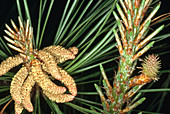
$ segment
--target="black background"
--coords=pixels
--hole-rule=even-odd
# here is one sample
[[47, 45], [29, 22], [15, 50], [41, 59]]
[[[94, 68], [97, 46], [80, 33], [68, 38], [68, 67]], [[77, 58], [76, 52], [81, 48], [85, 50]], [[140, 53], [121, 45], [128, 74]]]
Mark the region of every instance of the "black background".
[[[4, 34], [5, 24], [6, 23], [10, 24], [10, 19], [16, 20], [18, 16], [17, 8], [16, 5], [16, 1], [14, 0], [0, 0], [0, 35], [2, 38]], [[48, 38], [49, 39], [48, 34], [51, 31], [56, 31], [54, 30], [53, 30], [58, 24], [62, 14], [66, 1], [67, 0], [55, 0], [53, 7], [52, 12], [50, 15], [50, 18], [48, 22], [48, 26], [47, 30], [45, 34]], [[29, 2], [29, 6], [31, 14], [32, 22], [35, 27], [37, 23], [38, 14], [38, 11], [39, 7], [37, 7], [38, 1], [39, 0], [28, 0]], [[170, 12], [170, 0], [161, 0], [162, 2], [161, 8], [157, 14], [157, 16], [162, 14]], [[166, 54], [162, 56], [161, 55], [162, 65], [162, 69], [170, 69], [170, 54]], [[169, 108], [170, 106], [170, 98], [169, 96], [170, 94], [167, 95], [167, 100], [163, 103], [165, 103], [165, 107], [162, 110], [162, 112], [170, 113], [168, 106]], [[170, 27], [167, 29], [162, 31], [162, 33], [170, 33]], [[164, 42], [170, 44], [170, 38], [169, 38], [162, 42]], [[50, 40], [47, 41], [50, 41], [46, 43], [46, 45], [50, 44], [51, 43]], [[170, 51], [170, 48], [169, 48], [165, 50], [168, 51]], [[169, 21], [166, 21], [165, 24], [168, 23], [170, 23]], [[23, 7], [23, 4], [22, 5]]]

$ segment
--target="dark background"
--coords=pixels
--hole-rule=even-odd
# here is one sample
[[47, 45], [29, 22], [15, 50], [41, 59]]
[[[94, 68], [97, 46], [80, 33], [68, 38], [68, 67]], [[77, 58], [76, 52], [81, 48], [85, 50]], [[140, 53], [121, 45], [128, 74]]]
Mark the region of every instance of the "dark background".
[[[16, 2], [15, 0], [1, 0], [0, 5], [0, 35], [2, 38], [4, 34], [5, 24], [6, 23], [10, 24], [10, 19], [17, 20], [18, 14]], [[54, 32], [53, 33], [50, 31], [54, 31], [58, 29], [55, 27], [57, 27], [61, 17], [66, 1], [67, 0], [55, 0], [50, 16], [46, 30], [45, 35], [45, 40], [47, 40], [46, 45], [50, 44], [50, 38], [53, 38]], [[39, 4], [39, 1], [37, 0], [28, 0], [29, 2], [29, 6], [32, 20], [33, 28], [36, 28], [37, 24], [38, 13], [39, 7], [37, 7], [37, 4]], [[158, 16], [165, 13], [170, 13], [170, 0], [161, 0], [162, 2], [162, 4], [160, 10], [158, 11], [157, 16]], [[162, 69], [170, 69], [170, 54], [166, 54], [162, 56], [161, 55], [162, 65]], [[168, 108], [170, 105], [170, 98], [169, 96], [170, 94], [168, 94], [166, 100], [165, 102], [164, 100], [165, 106], [162, 110], [162, 112], [170, 113], [169, 108]], [[168, 33], [170, 33], [170, 27], [162, 31], [161, 30], [161, 34]], [[170, 38], [167, 39], [159, 43], [165, 43], [170, 44]], [[170, 23], [170, 21], [166, 21], [165, 24]], [[166, 51], [170, 51], [170, 48], [167, 48]], [[23, 8], [23, 4], [21, 1], [22, 8]], [[164, 78], [167, 76], [169, 75], [165, 75]], [[36, 31], [36, 29], [33, 30]], [[23, 12], [24, 14], [24, 9]], [[49, 4], [48, 2], [47, 4]]]

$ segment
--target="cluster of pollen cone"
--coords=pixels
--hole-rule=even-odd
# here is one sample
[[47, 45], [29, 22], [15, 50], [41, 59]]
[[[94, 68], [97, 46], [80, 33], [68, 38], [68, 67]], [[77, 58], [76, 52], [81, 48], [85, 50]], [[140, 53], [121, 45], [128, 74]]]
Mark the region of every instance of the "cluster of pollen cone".
[[[76, 54], [78, 53], [78, 49], [75, 47], [71, 47], [68, 49], [66, 49], [58, 45], [59, 46], [53, 45], [54, 46], [45, 47], [44, 49], [40, 50], [33, 49], [33, 29], [29, 24], [29, 20], [28, 20], [24, 23], [23, 24], [19, 16], [18, 21], [19, 19], [19, 27], [20, 25], [19, 29], [11, 19], [11, 22], [14, 29], [13, 31], [7, 24], [6, 26], [7, 30], [5, 30], [6, 34], [10, 37], [4, 36], [4, 38], [9, 42], [8, 46], [13, 49], [19, 52], [19, 54], [13, 57], [8, 58], [0, 64], [0, 76], [6, 73], [11, 69], [16, 66], [22, 64], [22, 68], [16, 73], [12, 80], [10, 88], [10, 92], [12, 97], [15, 102], [15, 112], [16, 114], [20, 114], [24, 108], [30, 112], [34, 111], [33, 110], [33, 106], [31, 102], [31, 92], [35, 84], [42, 88], [42, 93], [47, 96], [50, 100], [60, 103], [71, 101], [73, 100], [77, 93], [77, 90], [75, 82], [73, 78], [64, 70], [58, 66], [56, 65], [70, 59], [74, 59]], [[66, 86], [65, 87], [56, 85], [51, 79], [52, 77], [58, 80]], [[72, 94], [65, 94], [65, 93], [67, 89], [65, 88], [67, 87], [69, 91]]]

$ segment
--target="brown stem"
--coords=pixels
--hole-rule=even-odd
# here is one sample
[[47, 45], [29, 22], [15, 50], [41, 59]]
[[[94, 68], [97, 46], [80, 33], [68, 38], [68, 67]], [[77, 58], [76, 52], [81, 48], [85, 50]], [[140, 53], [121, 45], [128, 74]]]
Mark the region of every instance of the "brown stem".
[[0, 113], [0, 114], [4, 114], [3, 113], [6, 108], [13, 100], [12, 98], [9, 102], [8, 100], [8, 104], [7, 102], [6, 104], [2, 109]]
[[151, 21], [153, 23], [149, 26], [152, 26], [161, 21], [169, 17], [170, 17], [170, 13], [166, 13], [164, 14], [163, 14], [155, 18]]

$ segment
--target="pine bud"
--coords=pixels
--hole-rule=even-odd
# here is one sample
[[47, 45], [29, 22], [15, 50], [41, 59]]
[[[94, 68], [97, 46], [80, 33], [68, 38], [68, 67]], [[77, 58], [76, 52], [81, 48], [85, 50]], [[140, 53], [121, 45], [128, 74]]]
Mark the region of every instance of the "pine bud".
[[6, 73], [12, 68], [19, 65], [19, 64], [23, 63], [23, 61], [22, 57], [21, 57], [18, 55], [14, 56], [16, 57], [10, 57], [8, 58], [0, 64], [0, 76]]
[[69, 94], [53, 94], [49, 92], [45, 91], [42, 92], [52, 101], [54, 101], [58, 103], [62, 103], [72, 101], [74, 98], [74, 96]]
[[79, 54], [78, 53], [78, 48], [74, 47], [71, 47], [67, 50], [69, 50], [75, 55]]
[[53, 55], [55, 57], [57, 64], [60, 63], [64, 62], [65, 61], [70, 59], [74, 59], [76, 54], [78, 53], [78, 49], [76, 47], [72, 47], [68, 49], [62, 48], [64, 47], [57, 45], [59, 46], [52, 45], [54, 46], [50, 46], [43, 49], [44, 50], [50, 52], [52, 56]]
[[[64, 83], [64, 84], [68, 89], [71, 94], [75, 96], [77, 95], [77, 89], [76, 84], [74, 80], [66, 71], [61, 68], [59, 68], [59, 70], [62, 76], [61, 82]], [[44, 71], [47, 71], [45, 72], [49, 73], [47, 68], [44, 64], [43, 67], [42, 67]]]
[[23, 109], [23, 106], [22, 105], [15, 102], [15, 114], [21, 114]]
[[24, 81], [26, 78], [28, 74], [27, 68], [26, 67], [22, 67], [16, 74], [13, 78], [11, 83], [10, 90], [11, 95], [14, 101], [19, 104], [21, 103], [21, 87], [24, 82]]
[[27, 78], [22, 86], [21, 90], [22, 98], [22, 104], [24, 107], [26, 109], [30, 112], [34, 111], [33, 110], [33, 106], [31, 102], [31, 98], [30, 94], [32, 89], [35, 84], [35, 83], [34, 79], [32, 75], [29, 75], [28, 78]]
[[48, 52], [44, 51], [39, 51], [38, 53], [38, 57], [44, 62], [48, 69], [48, 71], [52, 76], [58, 80], [61, 80], [61, 75], [58, 69], [58, 67], [53, 56]]
[[64, 82], [64, 84], [68, 89], [70, 93], [74, 96], [78, 95], [77, 94], [77, 89], [76, 84], [73, 78], [64, 70], [60, 68], [60, 72], [62, 75], [62, 79], [61, 80], [63, 84]]
[[31, 75], [35, 76], [34, 77], [34, 79], [38, 84], [44, 91], [48, 91], [54, 94], [61, 94], [65, 92], [66, 90], [66, 88], [64, 87], [58, 86], [51, 81], [48, 77], [42, 70], [40, 63], [38, 60], [33, 60], [32, 62], [31, 71]]

